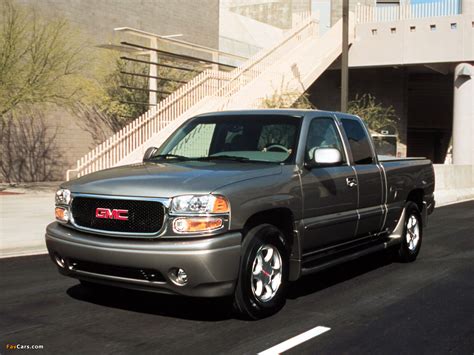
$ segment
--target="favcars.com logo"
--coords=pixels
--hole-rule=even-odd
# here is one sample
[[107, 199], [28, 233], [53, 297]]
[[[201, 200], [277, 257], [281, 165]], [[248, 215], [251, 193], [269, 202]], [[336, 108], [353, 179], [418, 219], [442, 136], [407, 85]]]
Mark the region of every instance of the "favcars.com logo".
[[44, 346], [40, 344], [27, 344], [29, 345], [23, 344], [6, 344], [6, 350], [40, 350], [44, 349]]

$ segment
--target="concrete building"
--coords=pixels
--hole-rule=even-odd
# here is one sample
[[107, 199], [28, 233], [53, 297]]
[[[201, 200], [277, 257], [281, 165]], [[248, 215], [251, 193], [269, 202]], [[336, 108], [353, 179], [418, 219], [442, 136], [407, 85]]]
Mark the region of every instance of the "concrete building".
[[[398, 140], [396, 156], [425, 156], [440, 164], [451, 160], [448, 153], [452, 144], [452, 160], [455, 164], [472, 164], [473, 108], [472, 74], [474, 58], [474, 35], [473, 0], [433, 0], [391, 1], [380, 0], [363, 2], [351, 1], [350, 44], [349, 60], [350, 72], [350, 99], [362, 94], [371, 94], [385, 106], [393, 106], [400, 120], [397, 129]], [[81, 175], [105, 167], [138, 162], [146, 146], [160, 144], [181, 123], [193, 115], [205, 111], [261, 107], [265, 98], [273, 94], [283, 85], [287, 91], [300, 93], [307, 92], [319, 109], [339, 110], [339, 58], [342, 46], [341, 21], [335, 22], [341, 12], [333, 0], [329, 16], [333, 26], [325, 32], [308, 16], [290, 30], [284, 29], [290, 18], [286, 15], [275, 23], [268, 9], [293, 9], [293, 2], [282, 0], [227, 0], [221, 13], [226, 12], [225, 16], [241, 17], [239, 21], [231, 21], [229, 17], [220, 24], [221, 32], [220, 44], [236, 54], [249, 54], [267, 41], [269, 45], [250, 60], [243, 63], [228, 75], [219, 71], [204, 73], [196, 80], [189, 82], [183, 90], [170, 96], [166, 103], [160, 104], [138, 120], [138, 130], [111, 139], [82, 159], [70, 173]], [[240, 30], [246, 27], [254, 32], [263, 29], [258, 36], [248, 36]], [[278, 34], [277, 29], [283, 30], [280, 40], [272, 42], [270, 37]], [[231, 26], [225, 32], [221, 29], [228, 24], [236, 26], [233, 36]], [[146, 126], [162, 127], [166, 121], [164, 129], [146, 130]], [[311, 7], [322, 3], [315, 0], [309, 3]], [[308, 3], [294, 1], [302, 6]], [[147, 131], [142, 135], [140, 126]], [[136, 142], [131, 146], [127, 140]], [[205, 93], [197, 96], [193, 92]], [[291, 18], [297, 18], [295, 11]]]
[[122, 27], [129, 27], [162, 35], [182, 34], [181, 39], [194, 43], [214, 48], [218, 47], [219, 15], [219, 0], [168, 1], [164, 0], [68, 0], [13, 0], [18, 4], [36, 8], [41, 14], [52, 17], [57, 16], [67, 19], [71, 24], [87, 34], [89, 40], [99, 44], [103, 44], [113, 40], [117, 35], [113, 28]]
[[[252, 60], [231, 59], [218, 56], [214, 59], [239, 66], [229, 74], [214, 68], [201, 74], [136, 120], [132, 129], [126, 128], [90, 152], [84, 143], [68, 141], [70, 161], [81, 157], [70, 171], [70, 177], [117, 165], [138, 161], [148, 145], [159, 145], [176, 126], [194, 114], [206, 111], [239, 108], [260, 107], [262, 101], [284, 82], [288, 90], [308, 93], [318, 109], [339, 110], [340, 81], [341, 25], [340, 21], [342, 0], [207, 0], [175, 2], [144, 0], [137, 4], [127, 0], [105, 0], [98, 3], [91, 0], [76, 2], [65, 0], [46, 0], [40, 3], [32, 0], [15, 0], [20, 3], [33, 3], [46, 11], [52, 9], [66, 16], [86, 30], [101, 44], [114, 37], [113, 27], [130, 27], [159, 35], [181, 33], [184, 40]], [[371, 94], [385, 106], [393, 106], [400, 120], [396, 132], [399, 138], [397, 152], [399, 156], [427, 156], [436, 163], [451, 161], [448, 152], [452, 152], [452, 161], [456, 164], [474, 164], [474, 123], [474, 84], [474, 0], [350, 0], [352, 10], [349, 60], [350, 72], [350, 99], [362, 94]], [[310, 19], [319, 18], [317, 24]]]
[[[400, 120], [396, 132], [399, 138], [397, 150], [399, 156], [427, 156], [437, 164], [453, 159], [455, 163], [472, 162], [474, 156], [470, 142], [474, 132], [470, 127], [474, 111], [472, 107], [474, 93], [471, 89], [474, 54], [472, 11], [474, 1], [470, 0], [349, 0], [350, 10], [356, 14], [356, 38], [349, 51], [350, 79], [350, 99], [369, 93], [385, 106], [392, 106]], [[338, 110], [340, 101], [340, 63], [337, 59], [307, 90], [313, 103], [320, 109]], [[309, 5], [313, 12], [317, 12], [322, 22], [329, 21], [333, 26], [342, 16], [342, 0], [314, 0], [310, 4], [299, 2], [299, 9]], [[227, 18], [233, 12], [223, 10], [237, 8], [239, 13], [261, 20], [263, 15], [252, 15], [251, 10], [260, 9], [264, 6], [276, 6], [274, 1], [228, 0], [221, 2], [221, 18]], [[248, 32], [259, 33], [258, 43], [266, 43], [270, 46], [284, 35], [278, 31], [278, 24], [264, 20], [266, 29], [259, 28], [259, 23], [242, 23]], [[220, 46], [239, 54], [239, 47], [226, 46], [222, 38], [223, 34], [233, 30], [222, 22]], [[320, 13], [324, 3], [330, 7], [329, 12]], [[240, 42], [256, 44], [243, 36]], [[326, 31], [320, 26], [321, 35]], [[453, 153], [453, 158], [449, 156], [448, 151]]]
[[[371, 14], [362, 5], [355, 9], [358, 17], [356, 28], [356, 39], [349, 50], [350, 80], [350, 97], [367, 93], [372, 94], [386, 106], [393, 106], [400, 119], [398, 130], [401, 144], [406, 147], [406, 156], [427, 156], [436, 163], [444, 163], [451, 145], [454, 164], [473, 164], [473, 147], [471, 142], [474, 135], [472, 123], [474, 114], [474, 92], [472, 88], [474, 51], [474, 26], [472, 14], [473, 1], [468, 0], [461, 2], [450, 0], [419, 4], [395, 4], [371, 7]], [[326, 109], [337, 109], [339, 104], [339, 63], [337, 62], [308, 89], [316, 106]], [[422, 11], [426, 12], [424, 17]]]

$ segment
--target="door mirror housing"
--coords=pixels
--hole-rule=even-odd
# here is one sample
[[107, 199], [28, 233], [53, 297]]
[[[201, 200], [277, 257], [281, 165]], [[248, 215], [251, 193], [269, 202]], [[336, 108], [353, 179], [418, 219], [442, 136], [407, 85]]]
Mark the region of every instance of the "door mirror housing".
[[315, 149], [313, 159], [306, 165], [311, 168], [316, 167], [324, 167], [342, 165], [342, 156], [339, 150], [335, 148], [319, 148]]
[[143, 158], [143, 162], [147, 162], [148, 161], [157, 153], [158, 149], [157, 147], [149, 147], [145, 152]]

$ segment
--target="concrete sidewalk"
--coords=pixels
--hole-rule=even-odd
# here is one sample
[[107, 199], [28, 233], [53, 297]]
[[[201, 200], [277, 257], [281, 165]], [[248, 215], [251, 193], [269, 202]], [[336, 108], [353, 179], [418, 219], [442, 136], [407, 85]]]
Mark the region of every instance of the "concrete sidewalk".
[[21, 194], [0, 195], [0, 258], [15, 256], [35, 254], [46, 252], [46, 247], [44, 241], [44, 234], [46, 225], [54, 220], [54, 192], [50, 191], [46, 192], [28, 192]]

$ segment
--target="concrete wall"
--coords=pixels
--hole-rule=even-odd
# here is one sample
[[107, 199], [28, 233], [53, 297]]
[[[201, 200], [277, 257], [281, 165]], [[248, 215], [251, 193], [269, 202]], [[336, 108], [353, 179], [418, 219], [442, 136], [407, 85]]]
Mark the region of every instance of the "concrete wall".
[[474, 15], [466, 14], [462, 15], [406, 20], [391, 22], [365, 23], [356, 25], [356, 40], [349, 51], [349, 66], [354, 67], [361, 67], [394, 65], [459, 62], [474, 60], [474, 28], [472, 24], [474, 20]]
[[[406, 144], [407, 131], [406, 127], [408, 111], [406, 90], [407, 80], [407, 73], [404, 69], [388, 68], [369, 68], [365, 69], [351, 69], [349, 74], [350, 80], [350, 88], [349, 99], [353, 100], [356, 95], [370, 94], [376, 97], [377, 101], [382, 103], [385, 106], [392, 106], [400, 120], [398, 124], [398, 130], [400, 138], [402, 144]], [[318, 109], [340, 111], [340, 70], [329, 70], [324, 73], [308, 90], [311, 102], [315, 104]]]
[[[444, 163], [451, 138], [453, 119], [453, 73], [438, 73], [424, 66], [415, 66], [367, 68], [351, 68], [349, 77], [350, 101], [357, 95], [368, 93], [375, 96], [377, 100], [385, 106], [392, 106], [400, 120], [397, 125], [401, 144], [405, 145], [398, 150], [402, 156], [422, 156], [427, 157], [436, 163]], [[309, 88], [310, 99], [319, 109], [340, 110], [340, 70], [332, 70], [327, 72]]]
[[474, 198], [474, 165], [434, 165], [435, 173], [435, 184], [436, 188], [435, 195], [436, 202], [438, 206]]
[[[275, 26], [270, 25], [236, 13], [225, 8], [220, 8], [220, 15], [219, 44], [219, 50], [225, 52], [230, 53], [244, 57], [249, 58], [253, 56], [261, 50], [272, 46], [279, 41], [280, 41], [284, 34], [283, 30]], [[231, 65], [237, 65], [241, 63], [236, 61], [224, 60]]]
[[453, 73], [444, 74], [432, 72], [410, 73], [407, 86], [408, 104], [407, 127], [407, 156], [422, 156], [430, 158], [433, 162], [441, 164], [445, 161], [447, 151], [451, 140], [453, 121], [453, 80], [454, 76]]
[[220, 0], [221, 7], [229, 10], [233, 12], [260, 22], [283, 29], [289, 29], [293, 27], [296, 13], [309, 12], [311, 8], [311, 0]]
[[[331, 0], [331, 25], [334, 25], [342, 16], [342, 7], [343, 1], [341, 0]], [[349, 0], [349, 11], [355, 12], [355, 8], [358, 3], [362, 5], [370, 5], [374, 6], [376, 2], [376, 0]]]
[[104, 44], [114, 38], [114, 27], [131, 27], [150, 32], [165, 35], [182, 33], [181, 39], [214, 48], [218, 48], [219, 4], [219, 0], [176, 0], [170, 1], [164, 0], [42, 0], [13, 0], [17, 3], [36, 7], [42, 13], [48, 16], [62, 16], [88, 34], [92, 40], [99, 44]]

